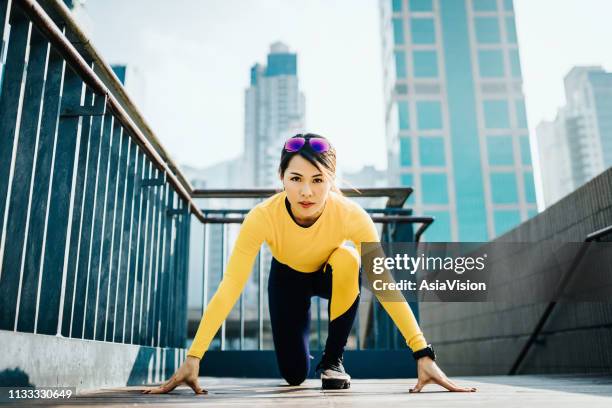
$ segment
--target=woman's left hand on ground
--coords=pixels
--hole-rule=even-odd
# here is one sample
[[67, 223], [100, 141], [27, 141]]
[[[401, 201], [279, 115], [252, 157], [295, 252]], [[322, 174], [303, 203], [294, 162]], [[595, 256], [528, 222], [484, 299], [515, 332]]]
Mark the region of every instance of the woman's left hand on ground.
[[408, 391], [411, 393], [419, 393], [425, 385], [434, 383], [443, 387], [452, 392], [475, 392], [477, 388], [471, 387], [461, 387], [457, 385], [447, 377], [444, 373], [430, 357], [422, 357], [417, 361], [418, 377], [417, 384]]
[[169, 393], [181, 384], [187, 384], [197, 394], [206, 394], [209, 392], [200, 387], [198, 378], [199, 372], [200, 359], [192, 356], [187, 356], [184, 362], [176, 371], [170, 379], [158, 387], [148, 388], [144, 389], [141, 393], [150, 394], [162, 394]]

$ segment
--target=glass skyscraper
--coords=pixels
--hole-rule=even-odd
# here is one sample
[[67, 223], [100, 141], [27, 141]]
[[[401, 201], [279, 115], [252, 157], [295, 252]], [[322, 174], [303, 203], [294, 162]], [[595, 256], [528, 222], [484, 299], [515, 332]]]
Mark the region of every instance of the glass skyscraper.
[[505, 232], [536, 213], [536, 201], [516, 30], [512, 0], [380, 0], [388, 156], [391, 183], [415, 187], [410, 203], [418, 214], [435, 216], [436, 221], [424, 236], [427, 241], [487, 241]]
[[544, 203], [547, 207], [612, 166], [612, 74], [597, 66], [580, 66], [572, 69], [565, 78], [566, 105], [559, 110], [554, 122], [542, 121], [536, 129], [539, 151]]
[[244, 148], [246, 177], [251, 177], [250, 184], [254, 186], [272, 188], [280, 185], [277, 173], [278, 163], [283, 142], [287, 138], [303, 130], [305, 118], [305, 96], [300, 92], [297, 71], [297, 55], [290, 52], [288, 46], [280, 42], [276, 42], [270, 46], [270, 52], [267, 57], [267, 65], [256, 64], [251, 67], [250, 86], [245, 92], [245, 144]]

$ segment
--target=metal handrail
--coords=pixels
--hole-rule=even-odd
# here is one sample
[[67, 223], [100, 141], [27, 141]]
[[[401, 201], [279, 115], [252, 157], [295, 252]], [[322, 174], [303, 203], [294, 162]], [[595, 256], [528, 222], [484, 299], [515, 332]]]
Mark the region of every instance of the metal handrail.
[[[401, 208], [413, 191], [413, 187], [397, 187], [375, 188], [345, 189], [340, 189], [343, 195], [350, 197], [388, 197], [386, 207]], [[249, 189], [196, 189], [192, 191], [192, 198], [265, 198], [281, 191], [277, 189], [265, 188], [253, 188]]]
[[[386, 224], [399, 222], [410, 223], [420, 222], [429, 224], [434, 221], [432, 217], [406, 216], [397, 216], [393, 215], [391, 216], [371, 216], [373, 222], [382, 223]], [[227, 223], [234, 223], [239, 224], [244, 221], [244, 217], [205, 217], [202, 221], [202, 223], [218, 224]]]
[[[541, 332], [544, 326], [555, 307], [558, 301], [552, 300], [548, 304], [526, 342], [517, 356], [509, 372], [509, 375], [515, 375], [523, 362], [532, 346]], [[575, 257], [572, 264], [563, 276], [557, 289], [557, 294], [561, 294], [572, 275], [576, 267], [579, 263], [586, 252], [587, 247], [586, 246], [587, 243], [597, 241], [604, 236], [612, 234], [612, 225], [611, 225], [589, 234], [588, 234], [583, 243], [578, 254]]]
[[[95, 92], [106, 96], [108, 106], [115, 114], [117, 118], [130, 133], [138, 144], [151, 159], [158, 169], [165, 173], [169, 183], [175, 187], [180, 196], [188, 203], [190, 210], [198, 219], [203, 220], [204, 216], [192, 199], [191, 191], [187, 190], [140, 129], [118, 101], [113, 94], [101, 80], [71, 43], [39, 4], [34, 0], [17, 0], [17, 4], [22, 10], [43, 33], [70, 65]], [[53, 3], [58, 3], [54, 0]]]
[[[365, 211], [370, 214], [375, 214], [379, 213], [401, 215], [409, 215], [412, 213], [412, 209], [406, 208], [387, 208], [383, 209], [369, 208], [364, 208]], [[228, 214], [245, 214], [252, 210], [247, 208], [239, 209], [211, 209], [201, 208], [201, 210], [205, 215], [210, 214], [221, 214], [219, 213]]]

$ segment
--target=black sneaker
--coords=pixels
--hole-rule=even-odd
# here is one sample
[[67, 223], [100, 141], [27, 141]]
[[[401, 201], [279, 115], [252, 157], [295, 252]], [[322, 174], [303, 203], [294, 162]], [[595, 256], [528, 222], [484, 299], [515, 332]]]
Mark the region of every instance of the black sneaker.
[[346, 372], [343, 366], [343, 359], [341, 355], [339, 358], [329, 357], [324, 353], [321, 360], [316, 368], [316, 372], [321, 372], [322, 388], [325, 389], [346, 389], [350, 388], [350, 381], [351, 377]]

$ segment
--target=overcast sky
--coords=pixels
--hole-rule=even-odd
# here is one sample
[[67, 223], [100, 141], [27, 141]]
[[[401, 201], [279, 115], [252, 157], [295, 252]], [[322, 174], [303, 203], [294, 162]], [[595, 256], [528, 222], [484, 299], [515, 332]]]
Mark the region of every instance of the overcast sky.
[[[254, 62], [264, 63], [271, 43], [278, 40], [285, 42], [298, 54], [298, 72], [301, 88], [306, 95], [307, 130], [329, 136], [339, 151], [339, 167], [352, 171], [368, 163], [383, 168], [386, 164], [384, 129], [378, 0], [88, 0], [85, 4], [86, 16], [79, 17], [87, 27], [94, 44], [109, 63], [123, 63], [135, 68], [139, 76], [132, 85], [134, 98], [157, 135], [178, 163], [202, 167], [239, 155], [242, 150], [244, 118], [244, 92], [249, 82], [249, 69]], [[532, 131], [541, 119], [553, 119], [557, 108], [564, 103], [563, 77], [575, 65], [601, 65], [612, 71], [612, 54], [609, 41], [612, 37], [612, 0], [514, 0], [529, 124]]]

